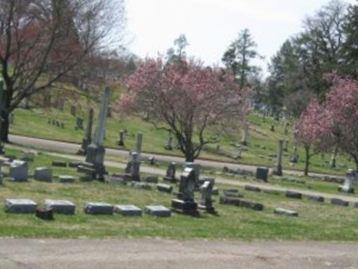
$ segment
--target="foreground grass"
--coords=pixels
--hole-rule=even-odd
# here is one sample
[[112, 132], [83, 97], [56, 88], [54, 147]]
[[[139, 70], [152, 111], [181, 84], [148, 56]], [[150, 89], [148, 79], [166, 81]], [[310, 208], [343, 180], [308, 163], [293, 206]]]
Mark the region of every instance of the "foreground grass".
[[[215, 197], [216, 201], [215, 205], [219, 215], [202, 214], [198, 219], [174, 213], [171, 218], [158, 218], [145, 215], [141, 217], [124, 217], [119, 215], [107, 216], [95, 216], [83, 214], [83, 205], [89, 201], [100, 201], [115, 204], [134, 204], [142, 208], [150, 204], [161, 204], [170, 208], [171, 195], [152, 190], [145, 190], [137, 189], [127, 186], [106, 184], [98, 182], [78, 182], [71, 184], [63, 184], [55, 181], [51, 183], [38, 182], [33, 180], [25, 183], [15, 183], [6, 180], [0, 187], [0, 201], [9, 198], [29, 198], [35, 200], [40, 206], [45, 199], [67, 199], [73, 201], [77, 206], [77, 210], [74, 216], [55, 215], [55, 220], [49, 222], [41, 220], [30, 214], [9, 214], [0, 209], [0, 236], [73, 238], [84, 237], [96, 238], [109, 237], [123, 238], [132, 237], [162, 237], [178, 239], [200, 238], [215, 239], [241, 239], [245, 240], [262, 239], [287, 240], [325, 240], [358, 241], [358, 208], [349, 207], [347, 208], [335, 206], [326, 203], [321, 204], [303, 200], [292, 200], [280, 195], [261, 193], [253, 193], [240, 189], [246, 199], [256, 201], [264, 204], [265, 208], [262, 212], [258, 212], [238, 207], [218, 204], [218, 197]], [[276, 207], [282, 207], [299, 211], [299, 218], [282, 217], [274, 215], [272, 210]], [[39, 154], [31, 165], [31, 170], [37, 166], [50, 164], [52, 158], [45, 154]], [[54, 174], [77, 174], [74, 170], [68, 168], [54, 169]], [[19, 155], [17, 150], [7, 150], [12, 154]], [[220, 189], [233, 187], [228, 185], [219, 185]]]

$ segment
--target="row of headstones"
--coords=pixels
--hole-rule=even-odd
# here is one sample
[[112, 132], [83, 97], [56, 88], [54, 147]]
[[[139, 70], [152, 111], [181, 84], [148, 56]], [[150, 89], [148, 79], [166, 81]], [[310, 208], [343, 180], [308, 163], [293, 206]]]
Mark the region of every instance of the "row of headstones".
[[[75, 214], [76, 207], [73, 202], [66, 200], [56, 200], [46, 199], [44, 202], [44, 207], [40, 208], [38, 207], [37, 203], [30, 199], [5, 199], [5, 212], [12, 213], [36, 213], [36, 216], [45, 219], [53, 219], [53, 213], [71, 215]], [[114, 213], [118, 213], [124, 216], [142, 216], [142, 209], [134, 205], [114, 205], [102, 202], [87, 202], [83, 209], [86, 214], [101, 215], [111, 215]], [[149, 205], [144, 208], [144, 212], [150, 215], [161, 217], [167, 217], [171, 216], [171, 210], [161, 205]]]
[[[71, 105], [70, 110], [70, 114], [75, 117], [77, 116], [77, 107], [75, 105]], [[107, 111], [107, 117], [111, 118], [112, 116], [112, 107], [110, 106], [108, 106]]]
[[[61, 120], [49, 118], [47, 122], [50, 126], [51, 125], [64, 129], [65, 127], [65, 125], [63, 121]], [[74, 129], [77, 130], [83, 130], [84, 127], [83, 126], [84, 121], [83, 118], [77, 117], [76, 116], [76, 120]]]

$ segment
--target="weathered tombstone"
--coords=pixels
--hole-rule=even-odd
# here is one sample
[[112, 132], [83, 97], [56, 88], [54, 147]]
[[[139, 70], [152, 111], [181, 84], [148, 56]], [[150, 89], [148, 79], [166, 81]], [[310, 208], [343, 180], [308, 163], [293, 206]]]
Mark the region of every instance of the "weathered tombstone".
[[96, 178], [103, 181], [105, 176], [106, 172], [104, 165], [104, 161], [105, 149], [103, 145], [104, 136], [105, 130], [105, 125], [110, 94], [110, 88], [106, 87], [103, 94], [101, 104], [98, 121], [97, 128], [95, 133], [94, 138], [91, 143], [87, 148], [86, 158], [86, 162], [91, 163], [94, 165], [96, 173]]
[[92, 139], [92, 133], [93, 119], [94, 113], [93, 108], [90, 108], [88, 112], [88, 119], [86, 128], [85, 135], [82, 141], [81, 147], [78, 152], [78, 154], [83, 155], [85, 155], [87, 152], [87, 148], [90, 144]]
[[287, 196], [285, 197], [297, 199], [302, 199], [302, 193], [294, 191], [288, 191], [290, 190], [286, 191], [285, 195]]
[[294, 146], [293, 152], [290, 158], [290, 162], [293, 163], [297, 163], [299, 158], [298, 151], [297, 152], [297, 148], [298, 147]]
[[249, 134], [249, 124], [247, 123], [245, 123], [242, 131], [242, 136], [241, 143], [242, 145], [246, 145], [248, 144]]
[[147, 176], [144, 178], [144, 182], [151, 183], [158, 183], [158, 177], [156, 176]]
[[176, 199], [172, 199], [171, 205], [174, 210], [182, 213], [194, 215], [197, 215], [197, 204], [194, 200], [194, 191], [196, 183], [195, 172], [194, 168], [192, 168], [186, 167], [183, 172], [180, 179], [179, 190], [178, 194]]
[[35, 202], [29, 199], [5, 199], [5, 211], [9, 213], [35, 213], [37, 205]]
[[125, 177], [129, 180], [136, 181], [140, 181], [140, 165], [141, 163], [139, 159], [139, 154], [136, 152], [132, 152], [131, 155], [131, 159], [127, 164], [126, 168], [125, 169]]
[[172, 186], [168, 184], [167, 184], [159, 183], [161, 184], [157, 184], [157, 190], [161, 192], [171, 193], [173, 189], [173, 186]]
[[357, 172], [356, 172], [352, 169], [348, 169], [343, 185], [340, 185], [338, 189], [339, 191], [349, 193], [354, 193], [353, 183], [357, 180]]
[[70, 112], [72, 116], [76, 116], [76, 106], [72, 105], [71, 104]]
[[278, 176], [282, 176], [282, 158], [283, 144], [283, 140], [279, 140], [278, 143], [277, 155], [276, 166], [273, 172], [274, 174]]
[[84, 208], [84, 212], [87, 214], [97, 214], [112, 215], [113, 213], [113, 207], [111, 204], [100, 202], [87, 202]]
[[52, 170], [50, 168], [46, 167], [36, 167], [34, 173], [34, 179], [36, 180], [50, 182], [52, 181]]
[[166, 175], [163, 179], [165, 180], [163, 181], [169, 181], [167, 182], [175, 183], [177, 180], [175, 176], [176, 172], [176, 164], [175, 162], [171, 162], [168, 166], [166, 173]]
[[76, 123], [75, 130], [79, 130], [77, 129], [83, 130], [83, 118], [79, 117], [76, 117]]
[[164, 148], [167, 150], [171, 150], [169, 151], [173, 150], [173, 138], [170, 132], [168, 138], [167, 143]]
[[267, 168], [262, 167], [258, 167], [256, 170], [256, 179], [259, 179], [265, 181], [263, 182], [267, 182], [268, 181], [268, 177], [269, 169]]
[[261, 189], [258, 187], [250, 185], [245, 185], [244, 188], [245, 190], [257, 192], [261, 192]]
[[143, 134], [141, 132], [137, 132], [136, 137], [135, 146], [134, 151], [138, 153], [140, 155], [142, 151], [142, 144]]
[[136, 206], [134, 205], [115, 205], [114, 208], [114, 212], [119, 213], [124, 216], [141, 216], [142, 214], [142, 210]]
[[295, 211], [282, 208], [276, 208], [274, 211], [275, 214], [279, 215], [290, 216], [297, 217], [298, 215], [299, 214]]
[[170, 217], [171, 215], [171, 210], [161, 205], [150, 205], [145, 207], [145, 212], [150, 215], [160, 217]]
[[124, 130], [120, 130], [119, 135], [118, 147], [119, 146], [124, 146], [125, 144], [125, 132]]
[[69, 175], [60, 175], [59, 177], [59, 181], [62, 183], [71, 183], [75, 182], [76, 177]]
[[55, 213], [60, 214], [72, 215], [75, 214], [75, 204], [70, 201], [66, 200], [56, 200], [46, 199], [44, 203], [45, 208], [48, 209], [52, 209]]
[[349, 204], [349, 202], [338, 198], [332, 198], [331, 200], [331, 204], [335, 205], [344, 206], [348, 206]]
[[156, 164], [156, 160], [155, 156], [149, 156], [148, 159], [150, 165], [155, 165]]
[[18, 182], [27, 181], [28, 177], [28, 166], [27, 162], [19, 160], [15, 160], [11, 162], [10, 167], [10, 171], [9, 175], [13, 180]]
[[185, 162], [185, 168], [193, 168], [195, 172], [195, 180], [196, 188], [200, 187], [198, 185], [198, 184], [200, 176], [200, 171], [201, 169], [200, 164], [195, 163], [191, 162]]
[[215, 212], [215, 208], [213, 206], [212, 196], [212, 192], [215, 181], [213, 180], [206, 180], [200, 187], [201, 198], [200, 199], [199, 205], [198, 208], [204, 210], [210, 213], [214, 213]]

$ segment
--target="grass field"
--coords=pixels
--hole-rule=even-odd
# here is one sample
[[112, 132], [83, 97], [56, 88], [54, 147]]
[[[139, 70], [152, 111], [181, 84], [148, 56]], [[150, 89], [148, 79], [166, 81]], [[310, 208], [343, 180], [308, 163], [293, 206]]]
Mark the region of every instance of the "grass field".
[[[98, 182], [84, 182], [78, 181], [72, 184], [65, 184], [57, 182], [47, 183], [31, 180], [25, 183], [15, 183], [5, 179], [4, 184], [0, 186], [0, 200], [7, 198], [31, 198], [41, 205], [45, 199], [69, 199], [77, 205], [76, 215], [72, 216], [55, 215], [55, 221], [44, 221], [37, 218], [33, 215], [19, 214], [9, 214], [0, 209], [0, 236], [29, 237], [57, 237], [61, 238], [74, 237], [114, 237], [118, 238], [137, 237], [163, 237], [181, 239], [195, 238], [222, 239], [236, 239], [251, 240], [255, 239], [296, 240], [325, 240], [358, 241], [358, 208], [333, 206], [327, 203], [322, 204], [304, 200], [295, 200], [289, 199], [280, 194], [253, 193], [240, 189], [246, 199], [263, 203], [265, 208], [262, 212], [258, 212], [233, 206], [218, 204], [218, 196], [215, 196], [215, 206], [219, 214], [218, 216], [203, 213], [201, 217], [195, 218], [174, 213], [171, 218], [158, 218], [145, 215], [141, 217], [123, 217], [119, 215], [107, 216], [94, 216], [84, 214], [82, 208], [87, 201], [100, 201], [115, 204], [135, 204], [142, 208], [146, 205], [153, 204], [160, 204], [169, 207], [172, 195], [163, 193], [153, 190], [142, 190], [127, 186], [106, 184]], [[45, 153], [40, 153], [30, 165], [30, 174], [36, 166], [50, 165], [53, 158]], [[299, 211], [299, 217], [293, 218], [274, 215], [272, 210], [277, 207], [282, 207]], [[54, 174], [76, 174], [75, 170], [68, 168], [54, 168]], [[22, 152], [8, 147], [6, 153], [19, 156]], [[220, 189], [234, 187], [227, 185], [218, 185]], [[236, 180], [246, 180], [238, 176]]]
[[[282, 124], [274, 123], [273, 119], [268, 117], [264, 118], [257, 114], [251, 113], [248, 119], [250, 123], [250, 133], [249, 146], [243, 147], [241, 158], [236, 160], [232, 156], [236, 154], [238, 150], [231, 144], [240, 142], [241, 134], [237, 135], [236, 142], [224, 136], [220, 144], [220, 150], [218, 153], [216, 144], [208, 146], [202, 153], [200, 157], [204, 158], [248, 164], [261, 165], [272, 167], [275, 162], [275, 158], [277, 143], [278, 139], [284, 139], [289, 140], [288, 152], [284, 152], [283, 165], [285, 169], [303, 170], [304, 164], [304, 155], [303, 150], [299, 147], [299, 152], [300, 158], [298, 163], [294, 165], [289, 163], [289, 158], [292, 153], [293, 145], [292, 132], [284, 136], [284, 128]], [[74, 142], [80, 143], [83, 137], [84, 130], [75, 130], [75, 118], [68, 112], [70, 108], [66, 107], [65, 111], [33, 109], [31, 110], [17, 109], [15, 112], [15, 120], [10, 129], [10, 133], [36, 137]], [[143, 133], [143, 151], [148, 152], [182, 156], [181, 152], [177, 150], [170, 151], [163, 149], [169, 136], [165, 131], [155, 129], [153, 125], [138, 118], [133, 117], [129, 118], [120, 118], [115, 112], [113, 117], [108, 119], [107, 124], [105, 145], [109, 147], [117, 147], [118, 136], [119, 130], [124, 129], [128, 131], [126, 139], [125, 149], [132, 149], [134, 144], [135, 134], [139, 131]], [[337, 157], [337, 167], [333, 169], [329, 165], [330, 155], [316, 155], [312, 158], [310, 171], [317, 172], [343, 175], [347, 169], [355, 166], [350, 162], [343, 156]], [[48, 119], [58, 119], [64, 122], [65, 129], [48, 124]], [[81, 110], [77, 112], [81, 117], [86, 118], [85, 111]], [[276, 124], [275, 132], [270, 131], [271, 124]]]

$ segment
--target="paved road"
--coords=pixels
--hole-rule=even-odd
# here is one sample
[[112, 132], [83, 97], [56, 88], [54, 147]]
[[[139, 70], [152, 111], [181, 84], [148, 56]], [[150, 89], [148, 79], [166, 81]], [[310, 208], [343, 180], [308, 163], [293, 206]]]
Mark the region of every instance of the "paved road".
[[[9, 138], [12, 143], [25, 146], [29, 146], [40, 149], [47, 150], [55, 151], [64, 153], [75, 154], [81, 146], [79, 144], [49, 140], [15, 135], [10, 135]], [[194, 162], [196, 162], [203, 166], [207, 167], [211, 167], [221, 169], [225, 166], [231, 169], [242, 169], [250, 171], [256, 171], [257, 166], [231, 163], [199, 159]], [[184, 162], [184, 158], [180, 157], [164, 155], [153, 154], [149, 154], [143, 153], [143, 157], [154, 156], [158, 160], [162, 161], [182, 163]], [[128, 157], [128, 151], [124, 150], [108, 148], [107, 147], [106, 152], [109, 155], [115, 156]], [[284, 170], [283, 173], [290, 175], [302, 175], [302, 172], [298, 171], [290, 170]], [[327, 175], [316, 173], [310, 173], [311, 176], [318, 176], [322, 177]]]
[[358, 244], [318, 242], [281, 242], [277, 241], [265, 242], [215, 241], [197, 240], [181, 241], [158, 239], [126, 239], [122, 240], [106, 239], [102, 240], [78, 239], [59, 240], [55, 239], [0, 239], [0, 269], [7, 269], [99, 269], [119, 269], [123, 268], [130, 269], [138, 268], [155, 269], [174, 269], [178, 268], [193, 269], [245, 269], [249, 268], [254, 269], [262, 268], [269, 269], [273, 268], [277, 269], [298, 268], [303, 269], [358, 268]]

